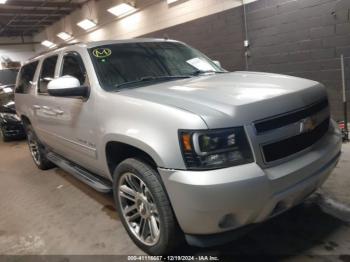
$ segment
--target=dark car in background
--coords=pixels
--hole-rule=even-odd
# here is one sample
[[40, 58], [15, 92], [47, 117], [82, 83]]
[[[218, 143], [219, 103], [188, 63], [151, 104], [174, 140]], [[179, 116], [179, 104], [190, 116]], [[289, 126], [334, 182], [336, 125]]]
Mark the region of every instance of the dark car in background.
[[25, 134], [22, 122], [20, 118], [16, 114], [14, 99], [14, 88], [17, 74], [19, 70], [13, 69], [9, 69], [5, 70], [0, 70], [0, 136], [3, 141], [8, 141], [12, 139], [24, 138]]

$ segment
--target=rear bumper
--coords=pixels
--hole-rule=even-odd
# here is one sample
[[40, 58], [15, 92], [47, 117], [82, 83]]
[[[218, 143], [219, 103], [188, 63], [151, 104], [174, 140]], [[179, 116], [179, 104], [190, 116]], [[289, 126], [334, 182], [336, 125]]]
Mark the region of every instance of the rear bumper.
[[337, 131], [331, 130], [321, 140], [311, 147], [309, 151], [288, 162], [267, 169], [263, 169], [255, 163], [211, 171], [190, 171], [158, 169], [162, 178], [179, 224], [185, 234], [198, 240], [201, 236], [208, 240], [208, 235], [215, 237], [219, 233], [227, 232], [250, 224], [257, 223], [280, 213], [299, 203], [318, 188], [327, 178], [335, 166], [340, 156], [341, 144], [341, 136]]

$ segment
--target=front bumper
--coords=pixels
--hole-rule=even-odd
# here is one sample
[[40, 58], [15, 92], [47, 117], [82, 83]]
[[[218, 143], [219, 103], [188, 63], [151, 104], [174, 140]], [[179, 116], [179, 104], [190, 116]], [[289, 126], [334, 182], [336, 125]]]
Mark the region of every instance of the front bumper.
[[21, 122], [15, 123], [4, 124], [2, 125], [2, 129], [3, 131], [5, 136], [9, 138], [15, 138], [24, 137], [25, 135], [25, 131], [22, 123]]
[[324, 137], [303, 154], [280, 165], [264, 169], [255, 163], [209, 171], [196, 171], [174, 170], [158, 168], [167, 191], [178, 222], [184, 233], [191, 236], [216, 234], [230, 231], [246, 225], [260, 222], [280, 213], [299, 203], [318, 188], [326, 179], [336, 165], [340, 155], [341, 147], [341, 135], [332, 129]]

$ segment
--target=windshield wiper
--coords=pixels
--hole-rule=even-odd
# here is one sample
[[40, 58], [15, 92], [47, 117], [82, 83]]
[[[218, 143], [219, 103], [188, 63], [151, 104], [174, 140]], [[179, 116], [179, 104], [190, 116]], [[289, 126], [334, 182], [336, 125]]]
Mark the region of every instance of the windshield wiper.
[[120, 85], [116, 85], [117, 88], [119, 88], [126, 85], [138, 84], [138, 83], [154, 81], [163, 81], [179, 79], [189, 78], [192, 76], [190, 75], [177, 75], [179, 76], [173, 75], [175, 76], [145, 76], [140, 78], [140, 79], [133, 81], [131, 81], [119, 84]]
[[198, 70], [196, 71], [191, 74], [192, 76], [196, 76], [209, 73], [216, 73], [214, 74], [219, 73], [227, 73], [226, 71], [222, 71], [208, 70]]

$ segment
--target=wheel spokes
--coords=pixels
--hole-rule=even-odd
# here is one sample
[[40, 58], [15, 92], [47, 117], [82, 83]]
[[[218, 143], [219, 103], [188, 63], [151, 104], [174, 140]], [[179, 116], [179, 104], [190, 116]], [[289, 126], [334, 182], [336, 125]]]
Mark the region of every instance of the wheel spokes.
[[140, 226], [140, 238], [144, 240], [146, 240], [145, 234], [145, 230], [147, 223], [146, 224], [146, 219], [142, 218], [141, 217]]
[[141, 216], [139, 212], [136, 212], [136, 213], [128, 217], [127, 220], [130, 222], [134, 221]]
[[148, 224], [150, 232], [151, 240], [154, 241], [154, 240], [157, 236], [159, 234], [159, 230], [157, 222], [155, 217], [153, 216], [151, 216], [148, 220]]
[[127, 175], [126, 177], [126, 181], [128, 185], [129, 185], [131, 189], [137, 192], [141, 192], [140, 190], [140, 186], [136, 183], [131, 175]]
[[120, 195], [130, 200], [135, 202], [135, 198], [137, 193], [131, 188], [126, 185], [122, 185], [120, 188]]
[[118, 193], [123, 216], [127, 224], [129, 229], [143, 244], [150, 245], [154, 245], [159, 240], [160, 234], [160, 224], [159, 213], [151, 192], [144, 181], [143, 181], [137, 176], [132, 173], [126, 173], [121, 176]]

